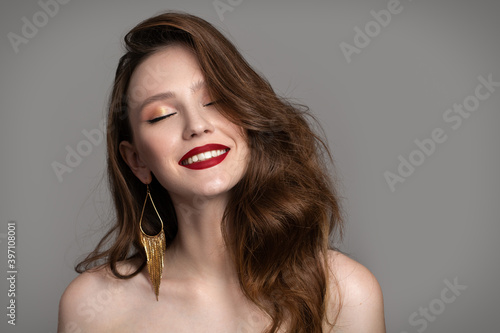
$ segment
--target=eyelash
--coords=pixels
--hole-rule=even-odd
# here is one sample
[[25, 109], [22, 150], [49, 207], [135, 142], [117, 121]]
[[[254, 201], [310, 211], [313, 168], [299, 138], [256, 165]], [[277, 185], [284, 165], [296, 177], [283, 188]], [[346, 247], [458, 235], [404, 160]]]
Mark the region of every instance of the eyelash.
[[[169, 117], [176, 114], [178, 112], [174, 112], [176, 113], [173, 113], [162, 116], [149, 120], [147, 120], [148, 123], [153, 124], [159, 121]], [[213, 101], [203, 105], [203, 107], [206, 107], [214, 105], [218, 101]]]
[[161, 116], [147, 121], [148, 123], [152, 124], [157, 122], [161, 120], [169, 117], [176, 114], [178, 112], [174, 112], [176, 113], [173, 113]]
[[219, 101], [213, 101], [208, 103], [203, 105], [203, 107], [206, 107], [211, 106], [218, 102]]

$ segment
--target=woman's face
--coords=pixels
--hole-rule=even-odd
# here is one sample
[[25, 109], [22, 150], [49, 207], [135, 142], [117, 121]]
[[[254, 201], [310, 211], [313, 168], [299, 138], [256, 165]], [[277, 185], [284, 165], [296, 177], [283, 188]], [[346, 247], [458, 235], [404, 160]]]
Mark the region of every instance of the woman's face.
[[134, 70], [128, 90], [130, 123], [133, 131], [133, 143], [123, 141], [120, 145], [120, 152], [136, 176], [144, 183], [150, 183], [152, 172], [158, 180], [169, 192], [174, 202], [181, 200], [193, 200], [193, 196], [213, 197], [226, 194], [244, 176], [249, 158], [249, 149], [246, 136], [242, 128], [232, 123], [218, 112], [204, 84], [204, 79], [195, 56], [184, 46], [170, 46], [151, 55]]

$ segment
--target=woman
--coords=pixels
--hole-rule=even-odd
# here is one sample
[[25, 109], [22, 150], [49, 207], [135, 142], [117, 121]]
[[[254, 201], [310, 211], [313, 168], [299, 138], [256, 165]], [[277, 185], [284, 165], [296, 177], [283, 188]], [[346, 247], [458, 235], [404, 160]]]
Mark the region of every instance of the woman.
[[329, 247], [329, 239], [342, 225], [339, 199], [328, 176], [326, 162], [331, 161], [327, 148], [308, 123], [307, 109], [287, 102], [275, 94], [267, 81], [253, 70], [229, 41], [209, 23], [192, 15], [169, 12], [146, 20], [131, 30], [125, 37], [127, 53], [120, 59], [110, 101], [107, 127], [108, 175], [116, 213], [116, 223], [90, 255], [75, 268], [80, 274], [68, 287], [60, 300], [59, 332], [385, 332], [382, 296], [378, 282], [366, 268]]

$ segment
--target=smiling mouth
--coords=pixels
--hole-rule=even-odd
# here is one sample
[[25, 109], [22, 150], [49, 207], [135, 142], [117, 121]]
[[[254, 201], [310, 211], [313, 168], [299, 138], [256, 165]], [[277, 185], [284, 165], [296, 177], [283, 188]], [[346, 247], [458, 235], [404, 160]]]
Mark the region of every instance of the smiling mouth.
[[181, 161], [181, 164], [185, 166], [188, 165], [192, 165], [190, 164], [202, 162], [222, 155], [227, 153], [229, 151], [229, 147], [225, 149], [208, 151], [203, 153], [198, 154]]
[[189, 169], [198, 170], [209, 168], [214, 166], [222, 162], [226, 158], [230, 148], [226, 146], [219, 144], [207, 144], [207, 145], [196, 147], [191, 150], [182, 157], [178, 164]]

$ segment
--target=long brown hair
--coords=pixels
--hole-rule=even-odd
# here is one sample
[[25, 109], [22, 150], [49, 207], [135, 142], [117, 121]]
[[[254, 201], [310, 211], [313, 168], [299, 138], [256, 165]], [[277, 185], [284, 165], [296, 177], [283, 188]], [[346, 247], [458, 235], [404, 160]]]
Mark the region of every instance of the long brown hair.
[[[74, 268], [80, 273], [94, 267], [100, 262], [107, 263], [117, 278], [131, 278], [140, 272], [146, 264], [144, 249], [140, 246], [138, 220], [145, 194], [145, 187], [133, 174], [119, 153], [119, 143], [124, 140], [133, 141], [128, 115], [131, 101], [126, 97], [139, 92], [127, 91], [131, 76], [137, 66], [153, 53], [169, 45], [181, 44], [194, 52], [206, 81], [208, 92], [217, 102], [217, 108], [225, 117], [246, 130], [251, 153], [251, 161], [243, 178], [232, 190], [232, 195], [224, 213], [221, 228], [227, 248], [233, 259], [243, 293], [273, 319], [268, 332], [275, 332], [285, 327], [291, 332], [321, 332], [326, 317], [328, 280], [327, 255], [330, 236], [341, 234], [343, 221], [339, 197], [327, 165], [334, 166], [327, 146], [314, 129], [314, 119], [307, 107], [293, 103], [276, 95], [268, 81], [251, 68], [234, 46], [213, 26], [199, 17], [177, 12], [167, 12], [141, 22], [125, 36], [126, 53], [120, 58], [109, 103], [107, 129], [107, 161], [109, 185], [115, 205], [116, 222], [91, 253]], [[176, 214], [168, 193], [153, 176], [151, 191], [157, 202], [167, 203], [158, 208], [165, 223], [167, 247], [177, 235]], [[117, 262], [133, 258], [139, 259], [142, 264], [133, 274], [123, 275], [117, 271]], [[159, 230], [154, 218], [143, 220], [143, 231], [152, 234]]]

